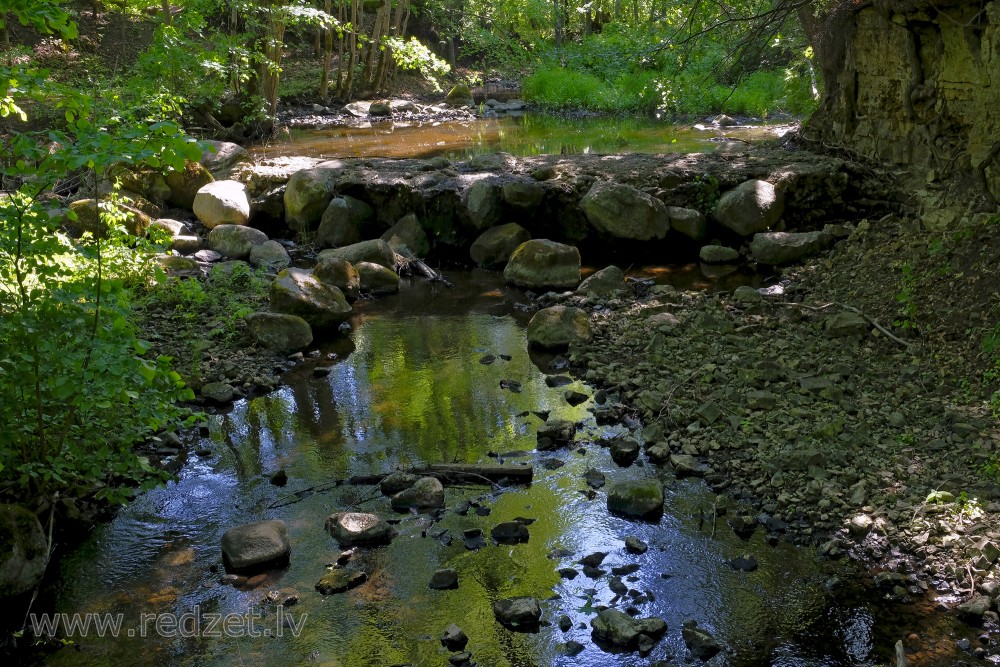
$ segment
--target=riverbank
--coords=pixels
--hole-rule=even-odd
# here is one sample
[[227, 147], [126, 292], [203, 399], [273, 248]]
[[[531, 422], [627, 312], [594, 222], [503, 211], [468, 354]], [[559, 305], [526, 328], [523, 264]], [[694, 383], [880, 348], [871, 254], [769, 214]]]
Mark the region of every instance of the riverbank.
[[[995, 654], [997, 561], [1000, 532], [1000, 488], [995, 470], [1000, 432], [983, 383], [982, 339], [991, 332], [976, 304], [997, 260], [989, 216], [971, 216], [950, 232], [926, 230], [917, 217], [859, 221], [829, 255], [786, 270], [773, 288], [758, 291], [742, 287], [732, 294], [684, 293], [661, 287], [642, 299], [567, 299], [593, 309], [594, 341], [575, 350], [571, 359], [585, 367], [584, 377], [620, 400], [628, 413], [643, 419], [647, 456], [670, 462], [678, 473], [703, 477], [720, 495], [720, 504], [747, 502], [746, 517], [729, 511], [733, 530], [762, 530], [770, 540], [788, 539], [817, 546], [822, 555], [833, 558], [851, 556], [867, 566], [879, 591], [904, 606], [930, 599], [939, 610], [955, 610], [968, 624], [988, 630], [979, 644], [959, 644], [980, 658]], [[952, 641], [917, 636], [907, 637], [906, 650], [917, 665]], [[940, 256], [950, 259], [955, 269], [924, 278], [925, 263], [940, 271]], [[904, 327], [910, 301], [919, 304], [919, 315]]]

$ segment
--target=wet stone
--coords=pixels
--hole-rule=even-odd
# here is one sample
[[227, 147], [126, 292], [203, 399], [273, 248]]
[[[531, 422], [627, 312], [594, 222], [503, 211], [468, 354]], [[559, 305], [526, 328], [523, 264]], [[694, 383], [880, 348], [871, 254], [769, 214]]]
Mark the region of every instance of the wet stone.
[[643, 554], [648, 550], [648, 546], [645, 542], [638, 538], [633, 536], [627, 536], [625, 539], [625, 548], [629, 553], [638, 554]]
[[548, 387], [553, 388], [564, 386], [572, 383], [573, 379], [565, 375], [550, 375], [545, 377], [545, 383]]
[[316, 590], [324, 595], [330, 595], [344, 592], [350, 589], [360, 585], [366, 581], [367, 577], [366, 573], [356, 570], [338, 569], [334, 569], [318, 581], [315, 586]]
[[557, 570], [558, 574], [564, 579], [574, 579], [580, 574], [576, 569], [568, 567], [564, 567]]
[[684, 622], [682, 630], [682, 637], [688, 649], [694, 657], [706, 661], [710, 659], [722, 651], [723, 647], [710, 633], [699, 627], [696, 621], [691, 620]]
[[555, 470], [560, 468], [564, 466], [565, 462], [557, 458], [552, 457], [548, 457], [540, 460], [539, 462], [542, 467], [547, 470]]
[[476, 550], [487, 547], [487, 545], [481, 529], [469, 529], [464, 532], [464, 541], [466, 549], [472, 550]]
[[455, 624], [450, 624], [440, 639], [442, 645], [449, 650], [456, 651], [462, 651], [468, 643], [469, 639], [465, 632]]
[[632, 574], [636, 572], [640, 569], [640, 565], [634, 563], [630, 564], [621, 566], [616, 566], [612, 567], [612, 574], [619, 576], [626, 576]]
[[610, 450], [612, 458], [616, 464], [623, 467], [627, 467], [633, 463], [638, 457], [640, 448], [638, 443], [634, 440], [629, 438], [618, 438], [611, 442]]
[[456, 571], [450, 568], [435, 570], [429, 583], [431, 589], [441, 590], [454, 589], [458, 588], [458, 576]]
[[493, 607], [495, 618], [502, 624], [513, 629], [522, 629], [537, 627], [541, 619], [541, 610], [538, 600], [532, 597], [517, 597], [495, 601]]
[[572, 620], [568, 616], [564, 614], [559, 617], [558, 621], [558, 625], [559, 629], [563, 632], [569, 631], [572, 627]]
[[577, 406], [587, 401], [589, 397], [587, 394], [573, 390], [569, 390], [564, 393], [564, 400], [571, 406]]
[[744, 554], [728, 562], [730, 566], [735, 570], [747, 572], [752, 572], [758, 570], [758, 560], [751, 554]]
[[588, 566], [596, 567], [601, 565], [608, 554], [605, 552], [594, 552], [580, 559], [579, 563]]
[[575, 656], [582, 652], [585, 648], [584, 644], [571, 640], [565, 644], [565, 651], [566, 655], [571, 656]]
[[529, 542], [529, 533], [527, 527], [522, 523], [514, 521], [499, 524], [491, 530], [491, 537], [500, 544], [511, 545]]
[[591, 468], [586, 471], [584, 478], [587, 485], [595, 489], [600, 489], [605, 485], [606, 481], [605, 475], [596, 469]]

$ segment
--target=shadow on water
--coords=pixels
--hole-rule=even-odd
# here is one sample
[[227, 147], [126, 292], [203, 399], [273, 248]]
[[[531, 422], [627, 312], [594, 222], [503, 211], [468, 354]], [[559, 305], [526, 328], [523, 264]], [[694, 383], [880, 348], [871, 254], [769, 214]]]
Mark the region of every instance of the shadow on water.
[[[567, 388], [590, 392], [581, 382], [551, 389], [528, 355], [522, 321], [512, 317], [512, 304], [524, 298], [491, 273], [453, 274], [454, 290], [414, 280], [398, 296], [359, 305], [348, 343], [334, 341], [321, 349], [321, 363], [336, 359], [326, 377], [316, 377], [307, 364], [286, 376], [288, 385], [211, 417], [210, 436], [195, 444], [214, 453], [185, 465], [177, 482], [142, 495], [63, 562], [57, 611], [123, 614], [123, 635], [116, 639], [88, 636], [49, 658], [52, 665], [375, 665], [443, 665], [450, 657], [438, 640], [449, 623], [456, 623], [471, 637], [467, 649], [479, 665], [645, 665], [660, 659], [683, 664], [687, 655], [680, 630], [684, 620], [695, 619], [729, 647], [710, 665], [870, 665], [875, 663], [879, 611], [864, 597], [846, 599], [828, 591], [829, 578], [856, 579], [844, 566], [819, 562], [813, 551], [783, 543], [769, 547], [760, 533], [744, 543], [719, 519], [711, 525], [712, 492], [698, 480], [679, 480], [653, 466], [618, 467], [597, 443], [623, 427], [596, 426], [586, 404], [571, 408], [562, 397]], [[507, 464], [534, 463], [535, 484], [503, 491], [488, 488], [448, 488], [448, 510], [438, 522], [425, 515], [393, 515], [385, 498], [367, 486], [341, 486], [279, 507], [298, 491], [357, 474], [377, 474], [399, 466], [440, 462], [492, 462], [491, 452]], [[597, 550], [609, 553], [602, 568], [638, 565], [623, 581], [646, 601], [634, 603], [641, 615], [664, 617], [670, 630], [647, 659], [632, 653], [606, 654], [590, 640], [589, 623], [598, 605], [630, 606], [610, 590], [607, 577], [562, 579], [556, 571]], [[252, 591], [221, 585], [220, 536], [229, 526], [272, 518], [285, 520], [293, 547], [289, 568], [271, 573]], [[323, 529], [325, 516], [350, 507], [397, 518], [399, 535], [389, 546], [364, 551], [354, 558], [369, 580], [349, 592], [324, 598], [312, 588], [340, 551]], [[609, 481], [661, 476], [666, 486], [666, 515], [657, 523], [638, 523], [607, 514], [604, 488], [590, 500], [582, 475], [591, 467], [604, 471]], [[493, 620], [493, 600], [527, 594], [542, 599], [545, 623], [537, 634], [509, 632]], [[581, 449], [535, 454], [536, 410], [583, 422]], [[190, 616], [186, 636], [157, 631], [150, 620], [141, 635], [143, 614], [235, 614], [230, 636], [206, 636], [204, 621], [196, 634]], [[534, 519], [527, 544], [466, 549], [463, 530], [490, 528], [518, 517]], [[297, 589], [301, 602], [281, 612], [304, 624], [298, 637], [286, 626], [280, 636], [246, 636], [246, 614], [256, 614], [254, 630], [276, 634], [280, 623], [275, 607], [263, 601], [269, 590]], [[458, 590], [429, 590], [430, 575], [442, 566], [456, 569], [460, 583]], [[748, 552], [760, 562], [756, 572], [736, 571], [726, 562]], [[651, 545], [646, 555], [631, 555], [622, 547], [629, 534]], [[286, 488], [271, 486], [267, 476], [283, 467], [290, 478]], [[564, 654], [569, 639], [586, 646], [577, 657]], [[464, 515], [449, 510], [465, 499], [476, 508]], [[562, 613], [573, 622], [565, 634], [555, 624]], [[501, 379], [520, 382], [520, 392], [501, 387]], [[563, 466], [550, 470], [540, 462], [557, 458]]]
[[518, 156], [553, 154], [684, 153], [713, 152], [729, 142], [757, 141], [776, 138], [775, 128], [767, 125], [726, 128], [697, 128], [691, 125], [672, 125], [649, 118], [568, 118], [538, 114], [499, 118], [481, 118], [459, 121], [389, 122], [364, 125], [334, 126], [316, 129], [292, 129], [290, 138], [251, 149], [252, 154], [258, 158], [280, 155], [294, 155], [325, 158], [361, 157], [389, 157], [426, 158], [442, 156], [452, 159], [466, 159], [485, 153], [501, 151]]

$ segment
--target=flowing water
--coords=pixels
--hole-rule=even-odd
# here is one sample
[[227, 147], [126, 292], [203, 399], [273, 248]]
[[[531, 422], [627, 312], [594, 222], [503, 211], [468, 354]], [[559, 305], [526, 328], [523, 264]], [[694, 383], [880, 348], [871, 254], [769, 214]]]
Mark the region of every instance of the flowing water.
[[[191, 444], [203, 454], [186, 462], [178, 481], [142, 495], [62, 562], [58, 612], [122, 614], [120, 638], [84, 637], [49, 658], [53, 665], [445, 665], [449, 656], [438, 640], [449, 623], [457, 623], [471, 639], [467, 648], [480, 666], [645, 665], [660, 659], [685, 662], [681, 623], [693, 618], [728, 646], [710, 665], [869, 665], [876, 657], [877, 608], [828, 589], [831, 576], [850, 582], [853, 573], [818, 561], [814, 551], [786, 544], [766, 545], [760, 531], [748, 543], [737, 538], [720, 517], [712, 526], [712, 493], [698, 480], [679, 480], [652, 465], [619, 468], [596, 441], [625, 427], [596, 426], [587, 403], [571, 408], [562, 397], [566, 389], [593, 391], [580, 382], [552, 389], [544, 382], [554, 360], [527, 352], [523, 314], [513, 307], [524, 295], [503, 285], [498, 273], [450, 273], [456, 288], [405, 280], [400, 295], [357, 304], [350, 332], [322, 346], [321, 353], [285, 376], [286, 386], [210, 417], [209, 435]], [[495, 455], [508, 464], [534, 464], [535, 481], [529, 488], [449, 487], [445, 493], [448, 510], [438, 522], [425, 515], [391, 513], [387, 499], [368, 486], [339, 486], [328, 492], [295, 493], [355, 475], [383, 473], [399, 466], [441, 462], [495, 463]], [[639, 607], [642, 616], [662, 616], [670, 628], [648, 659], [633, 653], [606, 653], [591, 641], [589, 625], [597, 605], [627, 606], [609, 590], [607, 578], [562, 580], [556, 571], [595, 551], [609, 552], [603, 569], [635, 563], [640, 569], [624, 578], [629, 587], [653, 596]], [[220, 536], [228, 527], [266, 519], [285, 520], [292, 543], [291, 563], [251, 591], [221, 584]], [[340, 551], [324, 529], [325, 516], [349, 507], [398, 519], [398, 536], [389, 546], [365, 550], [354, 558], [370, 576], [366, 584], [327, 598], [312, 589]], [[604, 471], [608, 479], [660, 477], [666, 485], [666, 515], [656, 523], [641, 523], [608, 515], [604, 488], [590, 499], [582, 476], [589, 466]], [[527, 594], [543, 600], [545, 625], [535, 634], [507, 631], [493, 619], [493, 600]], [[580, 449], [534, 453], [537, 410], [583, 422]], [[230, 635], [246, 634], [248, 614], [254, 614], [254, 630], [271, 636], [206, 636], [205, 616], [197, 636], [182, 636], [149, 616], [141, 638], [143, 614], [190, 614], [182, 627], [192, 635], [195, 614], [231, 614]], [[527, 544], [466, 549], [462, 530], [491, 527], [517, 517], [533, 518]], [[275, 607], [262, 600], [270, 589], [298, 590], [300, 603], [281, 612], [302, 631], [281, 627]], [[444, 566], [458, 570], [458, 590], [429, 590], [431, 573]], [[756, 572], [735, 571], [726, 561], [750, 552], [761, 564]], [[651, 545], [646, 555], [630, 555], [622, 546], [627, 535], [636, 535]], [[270, 485], [268, 475], [282, 468], [289, 474], [286, 488]], [[564, 653], [569, 639], [586, 646], [575, 658]], [[475, 507], [464, 516], [449, 510], [465, 499]], [[564, 613], [574, 626], [564, 634], [554, 623]], [[550, 471], [539, 462], [556, 457], [566, 465]], [[501, 379], [521, 382], [520, 393], [501, 387]], [[331, 366], [325, 377], [312, 372], [315, 365]]]
[[444, 156], [453, 159], [466, 159], [483, 153], [501, 151], [518, 156], [549, 154], [588, 154], [711, 152], [736, 146], [746, 148], [746, 143], [774, 139], [791, 129], [789, 125], [760, 125], [723, 128], [670, 124], [650, 118], [625, 117], [569, 118], [530, 114], [516, 117], [481, 118], [459, 121], [389, 122], [362, 125], [332, 126], [316, 129], [292, 129], [288, 139], [251, 149], [254, 156], [297, 155], [326, 158], [361, 157], [408, 157], [425, 158]]

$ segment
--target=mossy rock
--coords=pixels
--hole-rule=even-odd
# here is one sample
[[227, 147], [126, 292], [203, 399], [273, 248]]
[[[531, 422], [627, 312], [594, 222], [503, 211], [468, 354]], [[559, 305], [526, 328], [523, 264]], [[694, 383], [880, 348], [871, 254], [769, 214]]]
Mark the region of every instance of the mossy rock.
[[[101, 234], [106, 234], [108, 230], [107, 224], [101, 221], [98, 213], [97, 202], [93, 199], [83, 199], [71, 203], [68, 208], [76, 214], [77, 220], [67, 222], [67, 227], [73, 232], [79, 234], [86, 233], [97, 234], [99, 229]], [[143, 236], [152, 222], [151, 217], [137, 209], [123, 205], [118, 206], [125, 215], [123, 223], [127, 232], [134, 236]]]
[[628, 517], [651, 519], [658, 519], [663, 513], [664, 495], [662, 485], [658, 479], [618, 481], [610, 489], [608, 495], [608, 508], [610, 512]]
[[456, 106], [474, 106], [474, 100], [469, 86], [462, 84], [456, 84], [449, 92], [446, 99], [449, 105]]
[[182, 170], [175, 170], [168, 173], [165, 178], [170, 193], [167, 201], [172, 205], [189, 210], [193, 208], [195, 197], [201, 188], [215, 180], [207, 168], [198, 163], [189, 161]]

